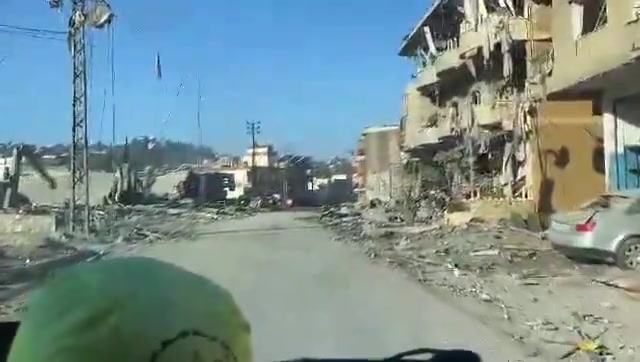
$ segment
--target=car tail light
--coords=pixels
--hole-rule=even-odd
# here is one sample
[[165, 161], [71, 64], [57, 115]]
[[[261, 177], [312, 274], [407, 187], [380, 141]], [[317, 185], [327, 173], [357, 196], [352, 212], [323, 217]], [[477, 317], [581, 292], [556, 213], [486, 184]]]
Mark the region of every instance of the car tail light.
[[589, 232], [593, 232], [596, 226], [596, 222], [593, 220], [593, 216], [592, 216], [583, 223], [579, 224], [577, 224], [575, 228], [577, 232], [584, 232], [588, 233]]

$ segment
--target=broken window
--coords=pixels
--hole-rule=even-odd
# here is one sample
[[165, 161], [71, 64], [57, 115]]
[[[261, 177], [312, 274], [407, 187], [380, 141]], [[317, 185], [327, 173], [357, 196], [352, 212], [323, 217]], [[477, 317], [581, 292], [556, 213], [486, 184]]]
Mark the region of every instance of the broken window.
[[572, 19], [574, 27], [574, 35], [585, 35], [591, 33], [600, 29], [606, 25], [608, 21], [607, 12], [607, 0], [577, 0], [572, 2], [572, 6], [573, 10]]
[[477, 90], [475, 90], [471, 92], [471, 99], [472, 105], [476, 106], [480, 106], [482, 103], [481, 93]]
[[513, 2], [515, 13], [516, 16], [520, 17], [524, 17], [525, 15], [525, 0], [514, 0]]
[[640, 20], [640, 1], [634, 1], [632, 4], [631, 21], [635, 21]]

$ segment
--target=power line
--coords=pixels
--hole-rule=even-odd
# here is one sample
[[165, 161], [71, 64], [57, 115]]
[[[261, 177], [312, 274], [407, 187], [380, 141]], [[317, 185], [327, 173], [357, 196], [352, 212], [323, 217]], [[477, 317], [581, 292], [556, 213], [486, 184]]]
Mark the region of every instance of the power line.
[[65, 31], [59, 31], [46, 29], [27, 27], [10, 25], [6, 24], [0, 24], [0, 28], [4, 28], [19, 31], [29, 32], [36, 33], [40, 33], [56, 35], [65, 35], [69, 34]]
[[110, 85], [111, 89], [111, 102], [112, 130], [112, 137], [111, 141], [112, 147], [116, 145], [116, 110], [115, 87], [116, 76], [115, 63], [115, 33], [113, 24], [109, 24], [109, 37], [110, 71], [111, 81]]
[[[86, 44], [87, 48], [86, 55], [87, 64], [86, 68], [87, 78], [87, 89], [86, 87], [87, 98], [90, 100], [94, 89], [93, 72], [94, 74], [94, 55], [95, 45], [92, 32], [87, 32], [86, 37]], [[86, 106], [88, 114], [91, 112], [91, 106], [92, 102], [88, 100]]]
[[103, 101], [102, 105], [100, 122], [99, 127], [99, 134], [98, 139], [100, 143], [102, 143], [103, 137], [103, 130], [104, 122], [106, 107], [107, 89], [105, 88], [107, 87], [103, 88]]
[[23, 32], [15, 30], [0, 28], [0, 34], [16, 35], [21, 36], [29, 37], [37, 39], [50, 40], [65, 42], [68, 41], [64, 38], [62, 38], [51, 36], [53, 35], [35, 33]]
[[[203, 144], [202, 137], [201, 114], [201, 102], [202, 98], [201, 91], [201, 82], [199, 77], [197, 80], [197, 94], [198, 98], [197, 105], [197, 117], [198, 139], [198, 144], [199, 148], [202, 148]], [[197, 158], [198, 166], [202, 166], [202, 161], [200, 156], [198, 154]], [[201, 150], [197, 151], [200, 152]]]
[[[163, 138], [164, 136], [165, 129], [167, 125], [169, 120], [171, 119], [172, 115], [174, 108], [170, 109], [163, 121], [161, 125], [160, 132], [160, 138]], [[179, 85], [175, 95], [176, 105], [177, 103], [180, 95], [184, 87], [184, 85], [186, 81], [186, 76], [181, 82]]]

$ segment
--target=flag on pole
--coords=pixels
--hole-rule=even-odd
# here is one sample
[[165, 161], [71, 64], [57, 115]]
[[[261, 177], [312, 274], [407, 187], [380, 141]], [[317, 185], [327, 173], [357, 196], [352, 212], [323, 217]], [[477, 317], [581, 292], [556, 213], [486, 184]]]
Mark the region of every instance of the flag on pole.
[[157, 79], [162, 79], [162, 70], [161, 66], [160, 55], [158, 51], [156, 58], [156, 73]]

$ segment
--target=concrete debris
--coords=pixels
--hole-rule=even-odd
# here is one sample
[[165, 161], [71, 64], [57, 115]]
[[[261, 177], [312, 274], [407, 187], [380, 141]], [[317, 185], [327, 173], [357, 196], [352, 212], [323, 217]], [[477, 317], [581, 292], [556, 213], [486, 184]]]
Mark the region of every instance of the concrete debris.
[[[505, 220], [489, 224], [478, 219], [456, 226], [440, 223], [424, 226], [390, 222], [367, 211], [361, 212], [347, 205], [325, 210], [320, 217], [322, 223], [336, 232], [335, 240], [358, 246], [370, 258], [406, 272], [426, 286], [443, 290], [459, 300], [463, 307], [511, 335], [533, 354], [554, 360], [567, 354], [568, 343], [560, 344], [551, 341], [576, 341], [576, 330], [583, 335], [578, 341], [569, 343], [574, 348], [570, 358], [599, 357], [591, 360], [607, 360], [612, 355], [623, 361], [640, 360], [640, 356], [631, 354], [638, 348], [640, 333], [640, 317], [627, 311], [638, 309], [635, 299], [627, 298], [625, 294], [640, 295], [634, 288], [640, 285], [640, 276], [635, 275], [625, 282], [614, 276], [603, 278], [618, 271], [605, 265], [585, 265], [577, 264], [557, 253], [535, 233], [516, 228]], [[605, 327], [608, 331], [605, 335], [599, 335]]]
[[196, 237], [196, 225], [225, 219], [245, 217], [253, 214], [253, 210], [245, 207], [237, 206], [221, 206], [217, 207], [197, 205], [187, 199], [159, 204], [126, 206], [113, 205], [92, 207], [92, 234], [88, 237], [64, 232], [64, 227], [53, 233], [51, 229], [32, 227], [34, 217], [37, 222], [42, 218], [59, 221], [50, 224], [64, 225], [64, 209], [60, 207], [42, 205], [29, 211], [23, 211], [19, 220], [14, 215], [6, 222], [25, 223], [30, 226], [20, 233], [9, 230], [0, 232], [3, 241], [0, 246], [0, 320], [16, 318], [15, 313], [21, 308], [23, 295], [40, 280], [56, 270], [71, 264], [96, 260], [101, 258], [130, 252], [142, 246], [156, 243], [188, 241]]
[[[187, 201], [176, 201], [171, 203], [127, 206], [117, 206], [98, 208], [93, 209], [93, 233], [89, 242], [94, 243], [143, 243], [147, 244], [179, 240], [189, 240], [195, 237], [195, 225], [213, 222], [219, 220], [247, 216], [253, 213], [252, 209], [232, 206], [196, 206]], [[79, 236], [72, 236], [62, 233], [57, 235], [64, 239], [79, 238]]]

